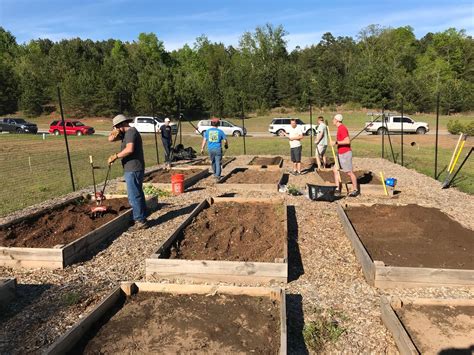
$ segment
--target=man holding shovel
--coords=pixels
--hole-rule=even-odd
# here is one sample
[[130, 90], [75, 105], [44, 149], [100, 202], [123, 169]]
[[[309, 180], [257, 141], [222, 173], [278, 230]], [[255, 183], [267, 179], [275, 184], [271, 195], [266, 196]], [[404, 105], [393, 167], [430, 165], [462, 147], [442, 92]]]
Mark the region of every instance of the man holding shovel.
[[[341, 170], [349, 175], [352, 183], [353, 191], [347, 196], [354, 197], [360, 195], [358, 188], [357, 182], [357, 178], [353, 171], [352, 160], [352, 153], [349, 134], [347, 127], [342, 123], [344, 117], [340, 114], [336, 114], [333, 119], [333, 123], [337, 128], [336, 141], [330, 143], [334, 146], [337, 146], [338, 152], [338, 158]], [[334, 175], [337, 188], [336, 193], [341, 191], [342, 180], [340, 179], [340, 175], [337, 169], [337, 163], [334, 168]]]
[[133, 217], [134, 223], [133, 230], [148, 229], [148, 224], [146, 219], [147, 215], [147, 211], [145, 197], [143, 190], [144, 169], [145, 165], [144, 160], [143, 145], [141, 137], [136, 128], [129, 126], [130, 119], [121, 114], [113, 117], [113, 129], [108, 138], [109, 142], [121, 141], [121, 151], [112, 155], [108, 159], [108, 164], [114, 163], [117, 159], [121, 159], [127, 188], [128, 199], [133, 211]]

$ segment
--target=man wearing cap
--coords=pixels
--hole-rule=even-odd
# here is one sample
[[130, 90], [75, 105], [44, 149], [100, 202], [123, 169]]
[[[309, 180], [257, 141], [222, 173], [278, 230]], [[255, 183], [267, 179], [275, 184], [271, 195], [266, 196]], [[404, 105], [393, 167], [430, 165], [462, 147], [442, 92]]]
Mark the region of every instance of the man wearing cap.
[[[349, 175], [353, 187], [353, 191], [348, 195], [351, 197], [355, 197], [360, 194], [357, 183], [357, 178], [353, 171], [352, 160], [352, 153], [349, 134], [347, 127], [342, 123], [344, 117], [340, 114], [336, 114], [333, 119], [333, 123], [337, 128], [336, 140], [332, 144], [333, 146], [337, 146], [338, 152], [338, 157], [340, 165], [341, 170]], [[339, 176], [335, 166], [334, 172], [335, 181], [338, 189], [336, 193], [341, 191], [341, 187], [342, 183], [339, 178]]]
[[108, 163], [111, 164], [120, 158], [124, 171], [124, 175], [127, 187], [128, 200], [133, 210], [134, 230], [145, 229], [148, 227], [147, 220], [147, 211], [144, 192], [142, 187], [144, 176], [144, 160], [143, 145], [141, 137], [136, 128], [129, 126], [130, 119], [119, 113], [113, 120], [113, 129], [108, 137], [108, 141], [112, 142], [121, 140], [121, 151], [112, 155], [108, 159]]
[[224, 142], [225, 149], [228, 149], [228, 142], [225, 133], [221, 130], [217, 128], [220, 122], [218, 118], [213, 118], [211, 121], [212, 128], [206, 130], [203, 139], [201, 147], [201, 153], [202, 155], [207, 141], [209, 155], [211, 162], [214, 176], [218, 182], [221, 178], [221, 170], [222, 148], [222, 142]]
[[160, 128], [161, 133], [161, 137], [165, 152], [166, 169], [170, 169], [171, 167], [171, 158], [172, 136], [172, 132], [170, 124], [170, 120], [169, 118], [165, 118], [164, 122], [165, 122]]

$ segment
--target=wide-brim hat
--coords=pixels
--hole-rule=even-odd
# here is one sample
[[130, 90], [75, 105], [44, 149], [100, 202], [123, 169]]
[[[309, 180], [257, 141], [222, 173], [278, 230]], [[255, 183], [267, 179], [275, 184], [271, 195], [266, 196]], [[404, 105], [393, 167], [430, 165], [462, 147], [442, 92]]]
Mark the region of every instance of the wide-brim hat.
[[122, 114], [118, 114], [120, 115], [116, 115], [113, 119], [113, 127], [115, 127], [121, 123], [126, 122], [132, 121], [132, 119], [130, 118], [128, 118]]

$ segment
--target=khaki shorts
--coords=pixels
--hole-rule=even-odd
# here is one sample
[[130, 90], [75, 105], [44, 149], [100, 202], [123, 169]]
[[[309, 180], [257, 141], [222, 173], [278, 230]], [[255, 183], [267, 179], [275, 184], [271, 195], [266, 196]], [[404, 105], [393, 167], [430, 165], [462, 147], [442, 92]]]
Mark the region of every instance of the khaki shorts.
[[352, 151], [350, 151], [342, 154], [338, 154], [339, 161], [341, 170], [344, 172], [349, 172], [353, 170], [352, 161]]
[[317, 148], [317, 152], [316, 152], [319, 156], [323, 156], [325, 153], [327, 149], [327, 145], [317, 145], [316, 150]]

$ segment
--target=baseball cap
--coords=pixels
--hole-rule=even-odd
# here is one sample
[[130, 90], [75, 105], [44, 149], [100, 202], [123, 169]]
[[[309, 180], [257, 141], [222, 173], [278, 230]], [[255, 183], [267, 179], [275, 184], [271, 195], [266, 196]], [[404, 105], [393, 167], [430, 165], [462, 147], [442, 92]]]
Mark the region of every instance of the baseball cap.
[[130, 121], [133, 119], [129, 118], [128, 118], [122, 114], [118, 114], [120, 115], [116, 115], [113, 119], [113, 126], [115, 127], [121, 123], [124, 122]]
[[213, 118], [212, 117], [211, 122], [218, 122], [221, 120], [218, 118]]
[[344, 121], [343, 120], [343, 118], [342, 114], [337, 114], [334, 116], [334, 120], [335, 119], [340, 122]]
[[170, 122], [171, 120], [167, 117], [163, 120], [166, 122]]

